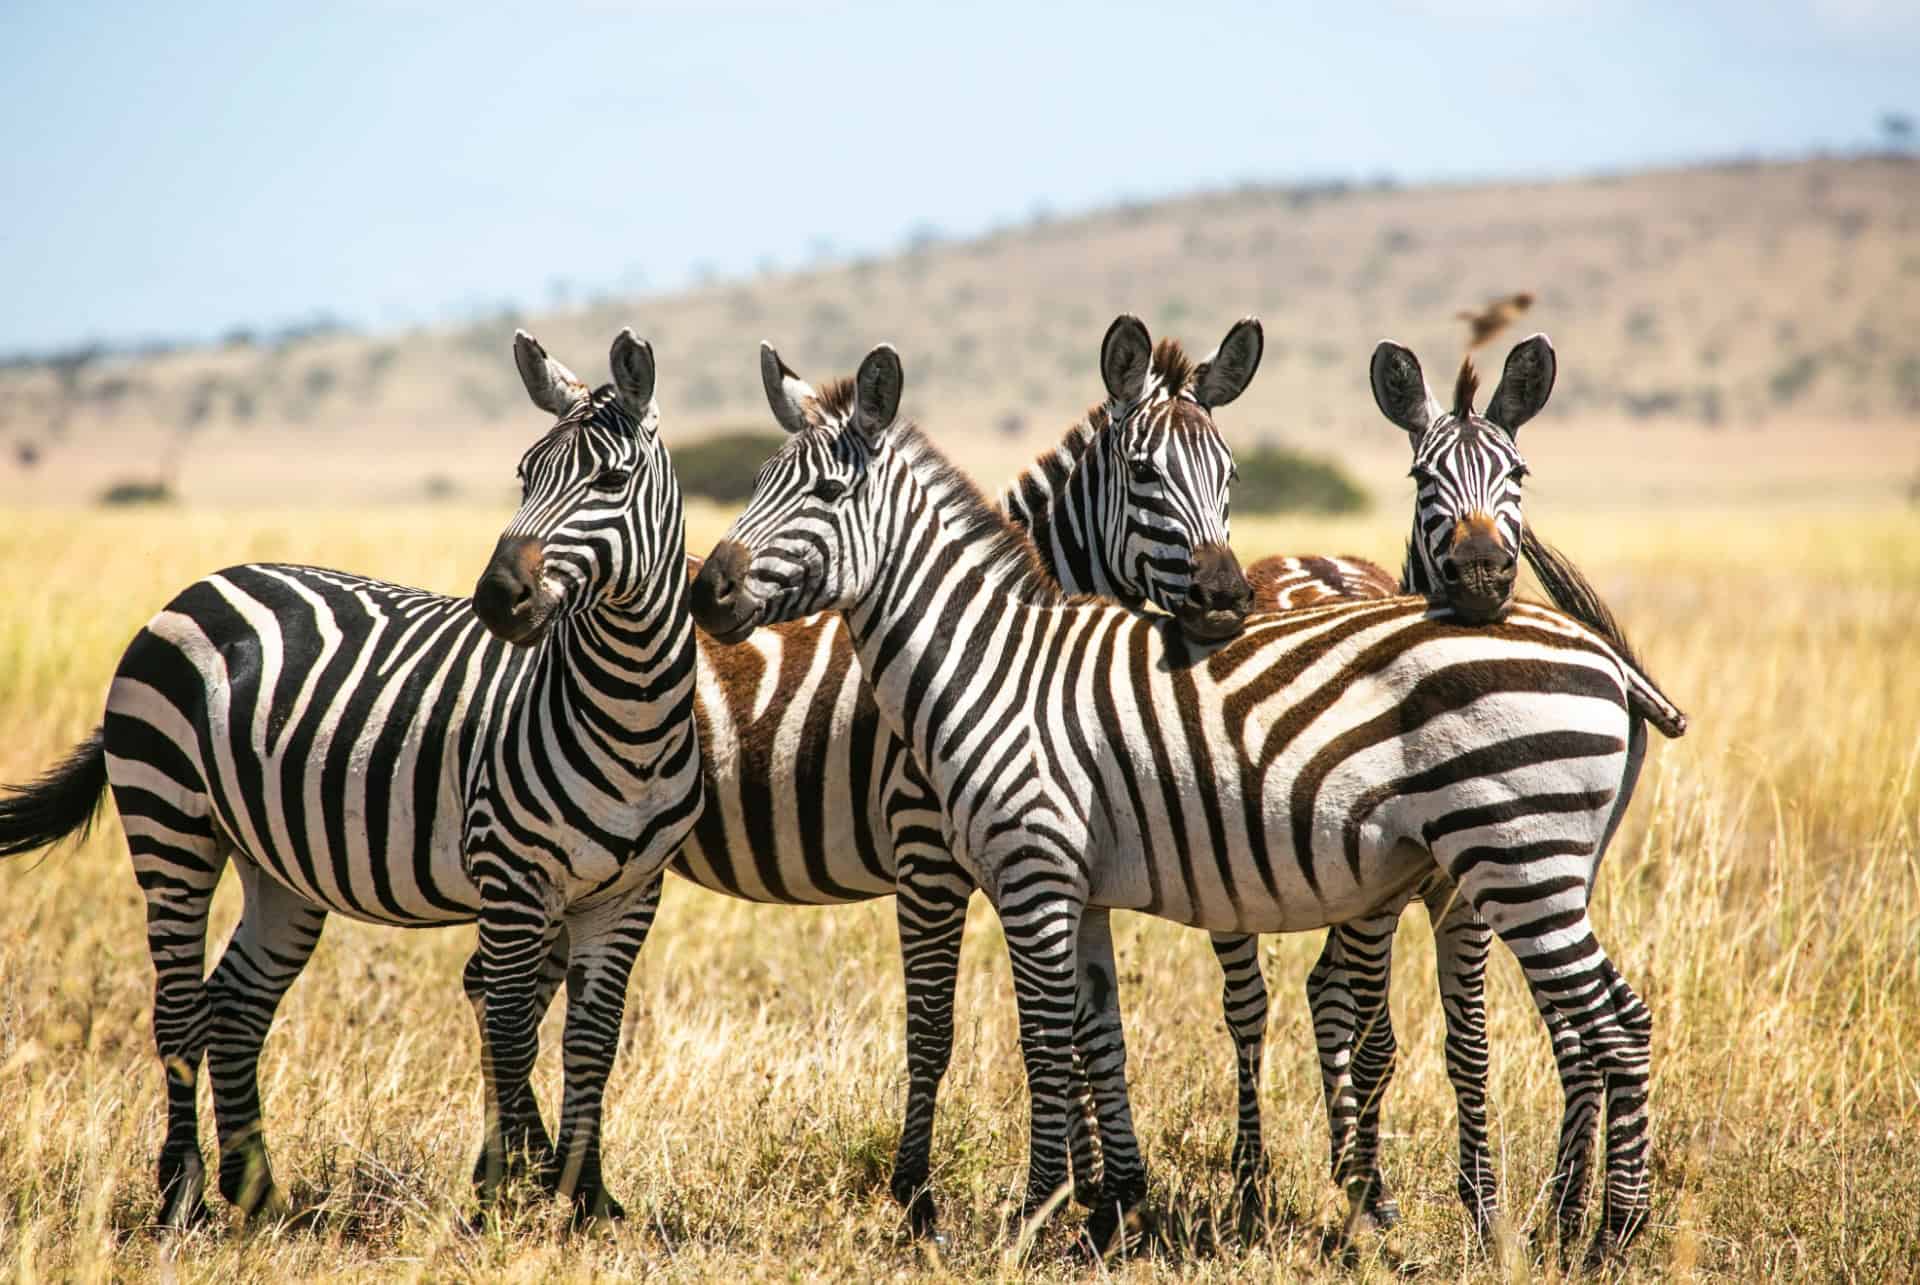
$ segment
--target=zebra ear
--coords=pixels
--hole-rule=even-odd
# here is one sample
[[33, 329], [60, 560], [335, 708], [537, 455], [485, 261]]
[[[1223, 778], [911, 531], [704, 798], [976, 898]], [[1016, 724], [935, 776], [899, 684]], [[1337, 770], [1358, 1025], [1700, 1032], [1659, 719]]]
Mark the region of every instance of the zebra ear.
[[872, 350], [860, 365], [855, 382], [856, 394], [851, 424], [871, 443], [876, 443], [895, 422], [905, 384], [900, 358], [893, 346], [882, 344]]
[[1102, 342], [1100, 361], [1101, 373], [1109, 396], [1116, 401], [1133, 401], [1139, 396], [1149, 371], [1152, 346], [1147, 328], [1138, 318], [1130, 314], [1121, 314], [1110, 326]]
[[1417, 439], [1444, 412], [1427, 385], [1418, 360], [1410, 350], [1399, 344], [1383, 340], [1377, 345], [1370, 363], [1370, 381], [1377, 406], [1386, 418]]
[[556, 416], [563, 416], [588, 395], [588, 387], [562, 364], [549, 356], [537, 340], [524, 330], [517, 330], [514, 339], [515, 360], [528, 394], [536, 406]]
[[631, 328], [625, 328], [614, 339], [610, 353], [610, 363], [617, 396], [621, 405], [636, 421], [644, 432], [650, 435], [657, 429], [658, 415], [654, 405], [656, 366], [652, 349], [648, 343], [637, 338]]
[[1194, 397], [1203, 406], [1211, 409], [1228, 404], [1241, 395], [1258, 369], [1264, 349], [1263, 329], [1257, 317], [1247, 317], [1232, 327], [1219, 347], [1201, 363], [1194, 373]]
[[770, 342], [762, 341], [760, 363], [764, 391], [775, 419], [789, 433], [801, 433], [814, 425], [807, 408], [817, 400], [815, 390], [784, 364]]
[[1536, 333], [1515, 347], [1507, 357], [1501, 380], [1485, 410], [1485, 418], [1515, 435], [1521, 426], [1536, 415], [1546, 405], [1555, 381], [1557, 363], [1551, 343], [1545, 333]]

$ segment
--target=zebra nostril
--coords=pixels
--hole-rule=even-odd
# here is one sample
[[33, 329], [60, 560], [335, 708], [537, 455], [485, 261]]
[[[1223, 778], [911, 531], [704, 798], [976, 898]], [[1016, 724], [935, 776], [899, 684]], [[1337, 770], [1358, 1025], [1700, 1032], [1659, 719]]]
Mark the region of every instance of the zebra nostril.
[[1443, 578], [1450, 583], [1458, 583], [1461, 575], [1458, 565], [1450, 560], [1442, 564], [1441, 570]]
[[512, 590], [510, 604], [512, 609], [516, 614], [526, 607], [531, 601], [533, 596], [533, 590], [531, 585], [523, 581], [515, 584]]

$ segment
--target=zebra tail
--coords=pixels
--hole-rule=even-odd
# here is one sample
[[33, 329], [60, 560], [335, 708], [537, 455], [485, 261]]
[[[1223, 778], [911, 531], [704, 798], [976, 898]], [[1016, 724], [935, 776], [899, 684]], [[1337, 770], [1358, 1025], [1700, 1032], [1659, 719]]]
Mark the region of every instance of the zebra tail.
[[102, 728], [98, 728], [62, 760], [30, 785], [0, 787], [0, 857], [16, 856], [51, 845], [77, 833], [84, 840], [94, 820], [108, 783]]
[[1623, 661], [1628, 682], [1629, 711], [1648, 722], [1671, 740], [1684, 735], [1688, 725], [1687, 716], [1665, 695], [1646, 672], [1618, 622], [1597, 591], [1566, 555], [1541, 540], [1529, 526], [1522, 526], [1522, 554], [1556, 607], [1606, 639]]

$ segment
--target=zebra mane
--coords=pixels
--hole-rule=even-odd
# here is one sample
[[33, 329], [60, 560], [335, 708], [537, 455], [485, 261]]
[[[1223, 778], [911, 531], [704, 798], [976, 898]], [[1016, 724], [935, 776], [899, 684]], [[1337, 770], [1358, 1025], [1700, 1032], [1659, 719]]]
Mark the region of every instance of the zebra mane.
[[1194, 376], [1195, 366], [1178, 341], [1171, 338], [1162, 338], [1156, 345], [1151, 356], [1149, 371], [1159, 379], [1160, 386], [1169, 396], [1177, 396], [1188, 388]]
[[1007, 574], [1007, 582], [1022, 601], [1054, 603], [1069, 601], [1051, 575], [1047, 572], [1033, 543], [999, 508], [989, 502], [968, 474], [953, 465], [917, 424], [905, 423], [893, 429], [898, 453], [907, 462], [917, 481], [936, 499], [941, 518], [957, 525], [962, 540], [984, 550], [988, 567]]
[[839, 377], [830, 380], [815, 391], [815, 402], [822, 417], [835, 421], [844, 422], [850, 419], [854, 411], [857, 394], [856, 381], [850, 377]]
[[1077, 465], [1091, 447], [1094, 440], [1110, 423], [1110, 412], [1106, 403], [1092, 406], [1082, 418], [1069, 427], [1057, 445], [1044, 452], [1018, 474], [1004, 490], [1002, 508], [1009, 512], [1025, 511], [1029, 516], [1038, 516], [1048, 497], [1059, 493]]
[[1473, 401], [1479, 386], [1479, 378], [1473, 363], [1471, 352], [1465, 355], [1457, 378], [1452, 413], [1457, 418], [1465, 419], [1473, 414]]

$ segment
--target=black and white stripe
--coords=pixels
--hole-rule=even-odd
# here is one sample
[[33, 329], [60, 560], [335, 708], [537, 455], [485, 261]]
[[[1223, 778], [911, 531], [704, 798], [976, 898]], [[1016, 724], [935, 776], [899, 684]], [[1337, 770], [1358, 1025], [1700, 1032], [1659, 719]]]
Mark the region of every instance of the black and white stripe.
[[1290, 931], [1360, 918], [1419, 883], [1437, 861], [1517, 953], [1537, 999], [1579, 1043], [1566, 1064], [1603, 1076], [1609, 1115], [1607, 1241], [1624, 1241], [1644, 1219], [1648, 1014], [1594, 940], [1585, 910], [1592, 872], [1611, 828], [1629, 760], [1627, 685], [1618, 656], [1585, 629], [1547, 610], [1517, 605], [1503, 623], [1472, 629], [1412, 598], [1260, 617], [1224, 646], [1192, 643], [1174, 626], [1118, 608], [1063, 601], [1023, 540], [915, 429], [895, 423], [902, 379], [897, 356], [884, 347], [865, 360], [845, 406], [822, 405], [757, 476], [754, 498], [705, 566], [691, 605], [701, 623], [723, 637], [818, 609], [842, 611], [882, 714], [907, 741], [936, 789], [955, 857], [995, 901], [1013, 958], [1033, 1111], [1027, 1205], [1043, 1203], [1064, 1179], [1068, 1067], [1076, 1044], [1099, 1094], [1108, 1145], [1097, 1241], [1145, 1188], [1126, 1108], [1122, 1032], [1082, 997], [1111, 991], [1115, 981], [1097, 931], [1110, 907], [1134, 908], [1219, 932]]
[[[222, 1193], [249, 1216], [285, 1208], [267, 1160], [256, 1079], [257, 1056], [277, 1005], [310, 956], [329, 912], [406, 928], [479, 921], [464, 981], [480, 1024], [487, 1101], [485, 1144], [474, 1174], [484, 1200], [496, 1191], [512, 1160], [530, 1159], [539, 1178], [589, 1216], [619, 1212], [600, 1184], [600, 1110], [632, 962], [656, 910], [659, 873], [702, 809], [680, 493], [657, 429], [652, 352], [626, 331], [612, 346], [613, 384], [592, 393], [523, 332], [515, 353], [533, 398], [558, 419], [520, 464], [525, 496], [472, 600], [446, 597], [339, 572], [269, 563], [231, 567], [185, 588], [134, 638], [115, 673], [101, 730], [58, 772], [0, 807], [0, 852], [27, 851], [75, 828], [110, 783], [144, 896], [156, 979], [154, 1024], [170, 1106], [158, 1172], [167, 1222], [190, 1223], [203, 1213], [195, 1087], [203, 1054], [213, 1081]], [[569, 995], [558, 1146], [550, 1142], [529, 1085], [539, 1015], [564, 974]], [[242, 920], [212, 974], [203, 981], [206, 923], [216, 883], [231, 862], [247, 894]]]

